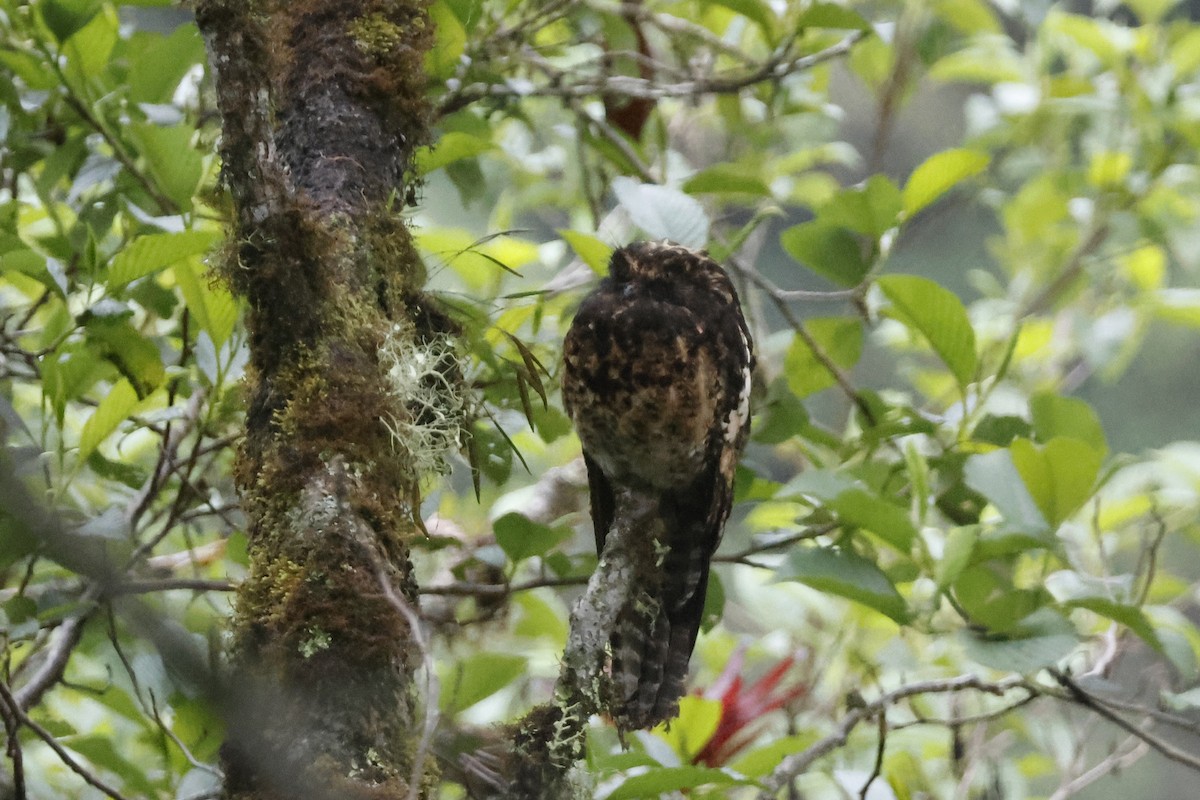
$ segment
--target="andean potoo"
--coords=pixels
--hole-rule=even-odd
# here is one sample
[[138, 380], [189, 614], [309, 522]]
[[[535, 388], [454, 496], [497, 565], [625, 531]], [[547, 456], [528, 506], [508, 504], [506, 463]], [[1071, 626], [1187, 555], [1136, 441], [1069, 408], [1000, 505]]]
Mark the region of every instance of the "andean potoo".
[[603, 554], [606, 537], [616, 523], [652, 519], [647, 535], [656, 537], [646, 563], [637, 566], [635, 596], [622, 608], [610, 641], [612, 695], [608, 710], [622, 731], [648, 727], [675, 716], [702, 617], [711, 560], [731, 509], [735, 467], [748, 433], [753, 346], [734, 286], [725, 271], [705, 253], [670, 243], [641, 242], [616, 250], [611, 257], [608, 276], [582, 303], [564, 342], [563, 401], [581, 441], [588, 474], [591, 508], [598, 554]]

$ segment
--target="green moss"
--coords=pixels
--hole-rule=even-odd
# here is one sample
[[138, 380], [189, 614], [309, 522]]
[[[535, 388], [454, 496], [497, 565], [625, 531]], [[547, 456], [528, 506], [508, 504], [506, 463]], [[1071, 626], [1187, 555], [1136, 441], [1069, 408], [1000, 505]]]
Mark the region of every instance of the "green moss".
[[403, 42], [405, 38], [404, 30], [389, 20], [382, 13], [377, 12], [352, 20], [348, 32], [362, 52], [374, 58], [381, 58], [386, 56]]

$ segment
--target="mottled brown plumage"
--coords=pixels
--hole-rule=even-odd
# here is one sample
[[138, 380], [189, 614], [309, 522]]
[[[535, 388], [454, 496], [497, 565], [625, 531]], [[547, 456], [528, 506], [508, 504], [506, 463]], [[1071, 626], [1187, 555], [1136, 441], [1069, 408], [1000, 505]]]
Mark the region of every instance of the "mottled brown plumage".
[[668, 243], [642, 242], [615, 251], [610, 262], [610, 275], [582, 303], [564, 342], [563, 399], [581, 441], [588, 471], [592, 511], [598, 554], [614, 521], [657, 509], [657, 560], [639, 570], [639, 593], [620, 614], [611, 642], [612, 697], [609, 710], [622, 730], [645, 728], [675, 715], [701, 620], [711, 560], [732, 504], [734, 470], [748, 432], [750, 377], [754, 361], [751, 339], [734, 288], [727, 274], [706, 254]]

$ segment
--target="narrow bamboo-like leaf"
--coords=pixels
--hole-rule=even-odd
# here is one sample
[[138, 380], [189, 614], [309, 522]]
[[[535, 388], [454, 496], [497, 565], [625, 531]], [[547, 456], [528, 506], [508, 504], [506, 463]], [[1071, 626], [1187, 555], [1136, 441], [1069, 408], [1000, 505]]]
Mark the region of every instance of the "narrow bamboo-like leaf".
[[960, 182], [984, 170], [991, 159], [986, 153], [976, 150], [961, 148], [939, 152], [930, 157], [915, 169], [905, 185], [902, 195], [904, 213], [910, 217], [928, 206]]
[[80, 461], [86, 460], [91, 454], [128, 416], [138, 401], [138, 395], [127, 380], [122, 380], [115, 384], [86, 422], [81, 433], [78, 452]]
[[925, 278], [908, 275], [890, 275], [879, 278], [878, 285], [891, 302], [890, 314], [924, 337], [955, 377], [962, 391], [973, 380], [977, 365], [974, 332], [961, 301], [951, 292]]

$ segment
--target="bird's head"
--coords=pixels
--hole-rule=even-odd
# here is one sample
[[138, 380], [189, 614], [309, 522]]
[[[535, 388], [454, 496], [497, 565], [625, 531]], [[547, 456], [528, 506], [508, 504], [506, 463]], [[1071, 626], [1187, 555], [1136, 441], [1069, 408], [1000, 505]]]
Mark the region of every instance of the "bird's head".
[[688, 288], [716, 294], [727, 302], [736, 302], [736, 292], [727, 274], [706, 252], [695, 250], [665, 240], [660, 242], [636, 242], [614, 251], [610, 260], [609, 270], [612, 281], [624, 291], [647, 291], [653, 294], [656, 289], [677, 289]]

